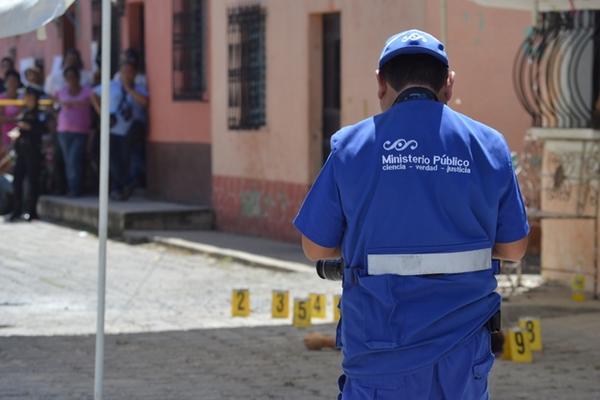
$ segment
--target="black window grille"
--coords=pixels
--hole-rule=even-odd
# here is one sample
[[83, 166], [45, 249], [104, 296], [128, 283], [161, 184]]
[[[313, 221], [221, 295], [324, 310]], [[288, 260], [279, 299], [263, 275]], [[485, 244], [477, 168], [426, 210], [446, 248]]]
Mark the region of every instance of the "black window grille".
[[264, 8], [257, 6], [243, 6], [230, 9], [228, 13], [228, 123], [229, 129], [257, 129], [266, 124], [266, 107], [265, 103], [266, 93], [265, 26], [266, 14]]
[[204, 100], [206, 88], [205, 71], [205, 0], [173, 0], [173, 33], [172, 37], [173, 61], [173, 99], [178, 100]]

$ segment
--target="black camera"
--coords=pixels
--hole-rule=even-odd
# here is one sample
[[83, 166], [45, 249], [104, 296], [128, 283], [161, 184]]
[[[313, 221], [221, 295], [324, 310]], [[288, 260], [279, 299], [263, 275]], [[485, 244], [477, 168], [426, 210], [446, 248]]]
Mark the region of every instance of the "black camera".
[[130, 106], [125, 106], [120, 109], [120, 115], [122, 116], [123, 120], [127, 122], [132, 119], [133, 115], [133, 108]]
[[335, 281], [342, 281], [343, 277], [344, 264], [342, 259], [332, 259], [330, 260], [318, 260], [316, 264], [316, 270], [319, 277], [323, 279]]
[[115, 126], [118, 123], [117, 114], [118, 113], [126, 123], [127, 122], [131, 120], [133, 116], [133, 111], [132, 107], [126, 105], [124, 106], [119, 107], [119, 110], [115, 113], [110, 113], [110, 126], [111, 128]]

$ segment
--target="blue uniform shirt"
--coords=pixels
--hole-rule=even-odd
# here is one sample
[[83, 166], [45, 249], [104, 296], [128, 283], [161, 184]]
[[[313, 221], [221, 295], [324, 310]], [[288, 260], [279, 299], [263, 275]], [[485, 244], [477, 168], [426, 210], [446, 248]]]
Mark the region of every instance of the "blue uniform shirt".
[[[116, 123], [110, 129], [111, 134], [122, 136], [126, 135], [134, 120], [145, 121], [146, 110], [129, 95], [125, 90], [120, 79], [116, 79], [109, 82], [110, 113], [116, 117]], [[134, 86], [135, 91], [147, 97], [148, 92], [145, 86], [137, 83]], [[131, 117], [127, 121], [123, 116], [122, 111], [128, 107], [131, 113]], [[101, 96], [102, 87], [99, 84], [94, 91], [98, 96]]]
[[419, 99], [397, 103], [385, 112], [342, 129], [333, 136], [331, 142], [332, 151], [304, 202], [293, 224], [309, 239], [324, 247], [341, 247], [346, 266], [343, 286], [341, 334], [337, 337], [342, 346], [344, 371], [350, 377], [383, 386], [396, 376], [433, 363], [458, 344], [480, 329], [499, 308], [501, 298], [495, 291], [497, 284], [491, 264], [491, 250], [495, 242], [511, 242], [524, 238], [529, 230], [525, 209], [511, 161], [510, 151], [502, 135], [436, 101]]

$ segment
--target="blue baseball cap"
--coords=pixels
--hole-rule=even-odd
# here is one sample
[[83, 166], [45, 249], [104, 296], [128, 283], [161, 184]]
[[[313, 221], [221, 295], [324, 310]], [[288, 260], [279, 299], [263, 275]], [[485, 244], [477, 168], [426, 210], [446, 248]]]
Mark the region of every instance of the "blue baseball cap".
[[449, 66], [448, 58], [446, 53], [444, 44], [432, 35], [428, 33], [415, 29], [411, 29], [394, 35], [388, 38], [382, 51], [379, 60], [379, 70], [390, 60], [394, 57], [399, 55], [414, 54], [426, 54], [434, 57], [440, 61], [446, 66]]

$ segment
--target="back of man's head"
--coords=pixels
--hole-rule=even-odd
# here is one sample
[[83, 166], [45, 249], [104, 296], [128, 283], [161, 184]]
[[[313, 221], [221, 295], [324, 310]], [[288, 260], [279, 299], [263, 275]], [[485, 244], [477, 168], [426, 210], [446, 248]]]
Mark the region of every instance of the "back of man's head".
[[409, 86], [424, 86], [430, 88], [436, 93], [442, 89], [448, 77], [448, 67], [432, 56], [425, 54], [406, 54], [396, 56], [385, 63], [379, 72], [381, 76], [394, 90], [398, 92]]

